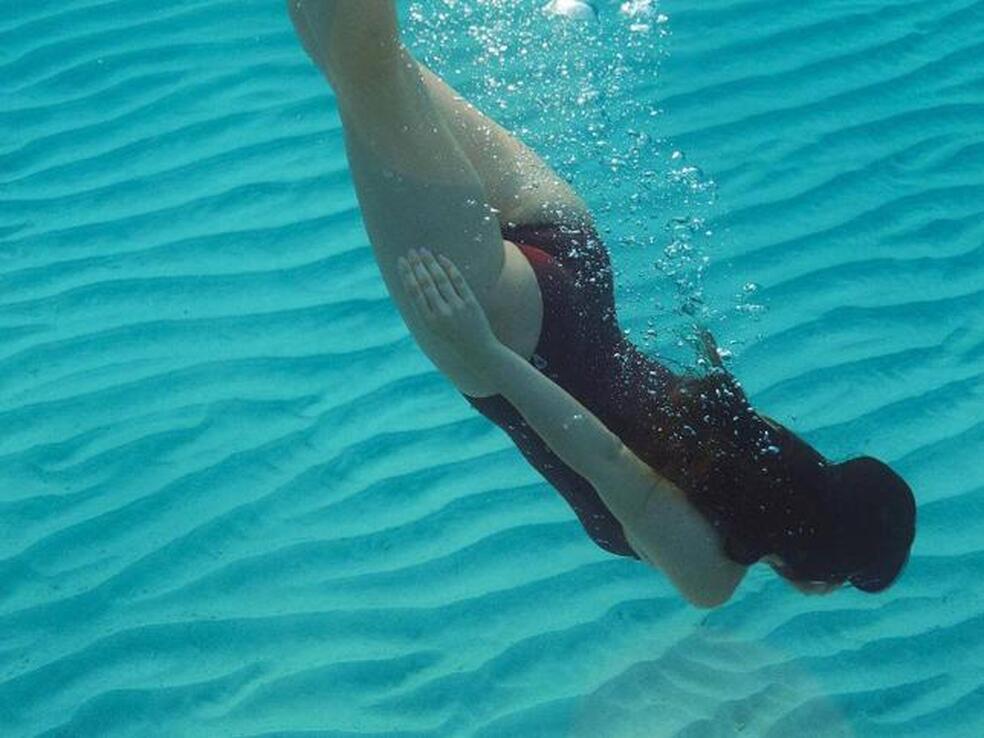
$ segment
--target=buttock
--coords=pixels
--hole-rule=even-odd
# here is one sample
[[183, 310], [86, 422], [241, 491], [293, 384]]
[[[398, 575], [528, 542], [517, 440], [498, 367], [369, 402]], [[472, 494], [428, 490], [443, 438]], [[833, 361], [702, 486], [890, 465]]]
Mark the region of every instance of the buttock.
[[616, 316], [611, 264], [607, 251], [593, 230], [556, 225], [526, 226], [504, 230], [503, 237], [515, 243], [532, 266], [543, 299], [543, 318], [540, 336], [532, 360], [536, 366], [569, 391], [583, 382], [585, 376], [576, 377], [576, 373], [599, 369], [609, 361], [621, 336]]
[[608, 251], [593, 227], [562, 224], [507, 226], [502, 229], [502, 237], [514, 243], [534, 247], [553, 258], [569, 275], [575, 287], [586, 293], [586, 297], [614, 308], [614, 289], [612, 268]]

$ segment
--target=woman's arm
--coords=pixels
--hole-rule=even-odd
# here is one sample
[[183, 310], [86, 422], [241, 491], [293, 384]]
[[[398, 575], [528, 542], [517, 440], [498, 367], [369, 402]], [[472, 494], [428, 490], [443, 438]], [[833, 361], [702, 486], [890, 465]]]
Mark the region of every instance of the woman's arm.
[[497, 339], [463, 277], [450, 261], [442, 257], [436, 259], [426, 251], [410, 253], [410, 259], [400, 264], [405, 284], [416, 308], [435, 331], [470, 362], [470, 369], [498, 394], [504, 396], [564, 463], [595, 486], [608, 508], [624, 526], [636, 519], [646, 507], [650, 494], [663, 480], [625, 447], [621, 440], [577, 400]]
[[576, 399], [513, 351], [500, 343], [482, 353], [480, 371], [492, 388], [510, 402], [557, 456], [568, 466], [593, 485], [609, 509], [624, 526], [631, 526], [642, 514], [656, 488], [665, 481], [630, 451], [618, 437]]
[[690, 502], [681, 490], [649, 467], [574, 398], [520, 357], [501, 344], [483, 355], [485, 375], [491, 385], [511, 403], [561, 460], [590, 482], [607, 507], [618, 520], [633, 550], [650, 565], [662, 571], [690, 603], [699, 607], [711, 608], [727, 603], [748, 569], [728, 559], [723, 553], [719, 536], [711, 524]]
[[591, 413], [580, 402], [496, 339], [482, 310], [459, 271], [445, 258], [436, 259], [425, 251], [399, 263], [404, 282], [414, 305], [435, 332], [473, 362], [473, 369], [510, 402], [563, 462], [590, 482], [613, 515], [619, 520], [634, 550], [649, 563], [664, 572], [688, 601], [699, 607], [716, 607], [728, 600], [747, 569], [724, 557], [716, 531], [679, 489], [642, 461]]

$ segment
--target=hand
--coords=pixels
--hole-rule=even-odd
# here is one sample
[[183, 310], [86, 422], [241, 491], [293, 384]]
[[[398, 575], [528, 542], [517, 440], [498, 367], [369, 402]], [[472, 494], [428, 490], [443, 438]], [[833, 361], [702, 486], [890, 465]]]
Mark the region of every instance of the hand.
[[450, 348], [469, 360], [475, 361], [500, 346], [483, 309], [461, 273], [451, 261], [443, 256], [436, 257], [427, 250], [410, 250], [407, 258], [401, 258], [398, 263], [402, 281], [416, 311], [434, 335], [443, 340]]

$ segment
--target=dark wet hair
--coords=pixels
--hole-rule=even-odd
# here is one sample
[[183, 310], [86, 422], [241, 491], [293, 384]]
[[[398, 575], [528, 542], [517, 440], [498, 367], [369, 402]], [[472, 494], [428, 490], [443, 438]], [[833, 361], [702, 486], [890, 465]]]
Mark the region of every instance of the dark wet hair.
[[[821, 516], [822, 525], [829, 527], [825, 534], [817, 538], [814, 545], [773, 545], [787, 567], [782, 574], [793, 581], [846, 582], [863, 591], [875, 593], [884, 590], [896, 580], [906, 565], [915, 536], [916, 508], [913, 494], [907, 483], [885, 463], [871, 457], [859, 457], [840, 463], [816, 462], [817, 453], [800, 438], [778, 425], [778, 444], [789, 461], [789, 478], [791, 494], [811, 494], [822, 500], [828, 514]], [[803, 464], [803, 457], [811, 459]]]
[[[706, 376], [675, 375], [656, 362], [648, 362], [647, 393], [628, 392], [624, 412], [638, 419], [623, 440], [646, 462], [682, 489], [722, 535], [727, 556], [738, 563], [751, 565], [768, 555], [778, 555], [786, 565], [778, 568], [783, 576], [794, 581], [848, 583], [866, 592], [879, 592], [895, 581], [906, 564], [915, 533], [916, 511], [913, 493], [903, 479], [884, 463], [866, 456], [834, 464], [790, 430], [753, 410], [739, 382], [720, 366]], [[643, 384], [641, 368], [634, 374]]]

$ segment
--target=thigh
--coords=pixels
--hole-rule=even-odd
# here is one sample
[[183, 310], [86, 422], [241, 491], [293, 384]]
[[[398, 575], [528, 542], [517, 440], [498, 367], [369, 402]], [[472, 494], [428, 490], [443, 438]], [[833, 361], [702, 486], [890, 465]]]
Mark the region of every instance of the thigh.
[[397, 260], [411, 248], [427, 247], [453, 260], [465, 274], [502, 342], [520, 353], [531, 353], [539, 332], [540, 297], [533, 272], [511, 244], [506, 244], [483, 183], [431, 99], [415, 66], [400, 62], [380, 75], [340, 81], [335, 88], [344, 129], [349, 163], [365, 224], [385, 284], [421, 349], [465, 394], [480, 395], [489, 393], [469, 367], [469, 362], [436, 340], [415, 313], [398, 275]]
[[586, 205], [569, 184], [565, 181], [531, 149], [508, 131], [471, 104], [441, 78], [418, 61], [427, 88], [434, 102], [481, 181], [490, 204], [496, 209], [502, 224], [531, 225], [572, 223], [583, 224], [591, 221]]
[[498, 279], [503, 263], [503, 244], [499, 224], [492, 215], [482, 183], [427, 95], [418, 74], [397, 62], [382, 77], [361, 79], [336, 86], [336, 95], [344, 130], [349, 165], [367, 231], [384, 277], [395, 293], [400, 291], [395, 262], [411, 248], [427, 247], [454, 260], [468, 279], [483, 305]]
[[421, 70], [401, 42], [393, 0], [288, 0], [292, 20], [303, 45], [327, 77], [334, 91], [343, 127], [348, 160], [365, 224], [386, 283], [401, 309], [410, 304], [403, 294], [395, 263], [411, 248], [427, 246], [456, 262], [483, 303], [489, 299], [501, 273], [504, 260], [503, 240], [482, 182], [429, 93]]
[[341, 0], [332, 3], [291, 1], [291, 14], [302, 43], [333, 86], [344, 132], [350, 170], [374, 253], [388, 290], [420, 346], [443, 372], [469, 391], [482, 391], [469, 377], [468, 362], [443, 349], [415, 313], [398, 274], [397, 261], [411, 248], [426, 247], [453, 260], [465, 275], [504, 342], [520, 350], [539, 326], [530, 325], [527, 316], [534, 315], [539, 292], [528, 266], [511, 257], [484, 182], [428, 84], [423, 71], [400, 42], [392, 0]]

